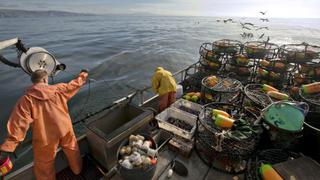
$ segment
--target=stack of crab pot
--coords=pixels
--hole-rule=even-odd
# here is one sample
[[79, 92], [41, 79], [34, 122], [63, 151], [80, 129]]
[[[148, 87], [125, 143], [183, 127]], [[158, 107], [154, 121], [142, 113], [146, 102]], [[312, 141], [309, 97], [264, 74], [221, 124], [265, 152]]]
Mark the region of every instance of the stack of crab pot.
[[287, 61], [292, 67], [290, 75], [290, 79], [289, 90], [290, 94], [298, 100], [300, 100], [299, 95], [299, 87], [304, 84], [308, 84], [320, 80], [320, 66], [319, 61], [320, 47], [318, 46], [310, 45], [306, 43], [299, 44], [291, 44], [281, 45], [280, 50], [279, 57]]
[[210, 103], [204, 107], [199, 116], [198, 126], [196, 136], [196, 150], [201, 159], [210, 166], [229, 173], [238, 173], [244, 170], [248, 159], [254, 152], [259, 141], [259, 135], [261, 132], [261, 125], [256, 122], [258, 118], [254, 113], [240, 106], [228, 103]]

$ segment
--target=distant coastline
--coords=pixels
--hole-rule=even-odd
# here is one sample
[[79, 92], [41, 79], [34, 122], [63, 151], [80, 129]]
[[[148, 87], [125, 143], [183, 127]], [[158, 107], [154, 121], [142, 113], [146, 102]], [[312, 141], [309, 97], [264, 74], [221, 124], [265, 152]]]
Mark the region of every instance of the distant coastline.
[[69, 12], [61, 11], [40, 11], [34, 10], [36, 11], [30, 10], [26, 10], [8, 9], [0, 9], [0, 18], [20, 17], [22, 18], [25, 17], [57, 17], [76, 16], [93, 16], [96, 14], [78, 13]]

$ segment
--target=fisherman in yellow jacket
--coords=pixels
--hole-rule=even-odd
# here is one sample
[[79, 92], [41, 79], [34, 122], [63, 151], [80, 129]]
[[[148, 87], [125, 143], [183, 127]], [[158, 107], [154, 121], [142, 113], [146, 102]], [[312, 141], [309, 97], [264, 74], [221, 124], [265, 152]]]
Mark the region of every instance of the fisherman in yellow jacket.
[[159, 96], [159, 113], [168, 107], [175, 101], [176, 97], [176, 82], [172, 75], [172, 73], [168, 71], [163, 69], [162, 67], [157, 67], [159, 68], [156, 68], [155, 72], [152, 78], [152, 87], [155, 93], [157, 93]]

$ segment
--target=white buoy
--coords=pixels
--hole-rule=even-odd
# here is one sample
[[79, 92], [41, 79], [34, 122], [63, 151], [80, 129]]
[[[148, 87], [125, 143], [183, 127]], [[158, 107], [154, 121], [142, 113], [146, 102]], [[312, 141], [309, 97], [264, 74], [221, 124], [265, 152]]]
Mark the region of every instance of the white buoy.
[[176, 90], [176, 98], [178, 99], [182, 97], [183, 95], [183, 89], [182, 85], [177, 85]]
[[173, 174], [173, 170], [171, 169], [169, 169], [168, 172], [167, 177], [170, 178], [171, 178]]

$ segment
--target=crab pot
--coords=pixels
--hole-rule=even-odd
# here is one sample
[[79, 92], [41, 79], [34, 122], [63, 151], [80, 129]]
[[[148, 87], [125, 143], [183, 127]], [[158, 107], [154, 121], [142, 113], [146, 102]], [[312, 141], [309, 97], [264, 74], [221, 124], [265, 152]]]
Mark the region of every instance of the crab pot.
[[304, 64], [305, 63], [310, 62], [313, 60], [319, 59], [320, 47], [307, 44], [308, 43], [303, 43], [299, 44], [292, 44], [282, 45], [280, 48], [280, 56], [284, 58], [289, 62], [300, 64]]
[[207, 60], [213, 62], [219, 61], [221, 55], [217, 53], [216, 52], [212, 43], [204, 43], [200, 46], [199, 53], [202, 58]]
[[276, 56], [278, 52], [278, 47], [276, 44], [265, 42], [255, 41], [251, 41], [253, 42], [246, 42], [244, 45], [244, 49], [248, 58], [255, 59], [273, 58], [276, 57]]
[[205, 77], [210, 75], [211, 73], [212, 72], [208, 71], [203, 67], [197, 67], [197, 70], [192, 69], [188, 69], [186, 72], [186, 76], [182, 83], [180, 84], [182, 84], [184, 88], [183, 90], [184, 92], [199, 91], [201, 90], [201, 80]]
[[259, 61], [259, 66], [262, 68], [272, 72], [279, 73], [286, 73], [294, 71], [295, 65], [284, 60], [280, 59], [271, 59], [270, 61], [268, 60], [263, 60]]
[[231, 57], [230, 61], [230, 65], [231, 64], [235, 66], [246, 67], [249, 65], [252, 65], [252, 61], [246, 56], [248, 55], [243, 54], [239, 54], [239, 53]]
[[241, 47], [241, 42], [239, 41], [226, 39], [222, 39], [222, 40], [215, 41], [213, 44], [214, 49], [217, 54], [224, 54], [233, 55], [240, 51]]
[[308, 111], [308, 106], [302, 107], [302, 106], [298, 108], [297, 106], [284, 102], [277, 102], [270, 105], [262, 111], [263, 126], [267, 133], [270, 141], [272, 145], [276, 148], [294, 148], [294, 145], [299, 142], [299, 141], [303, 135], [302, 132], [305, 113]]
[[320, 112], [320, 93], [310, 94], [306, 94], [302, 92], [301, 87], [299, 90], [299, 95], [302, 101], [307, 103], [309, 106], [310, 111]]
[[243, 101], [243, 105], [246, 106], [255, 108], [262, 109], [266, 107], [270, 104], [272, 103], [272, 101], [270, 97], [262, 90], [262, 84], [249, 84], [244, 87], [244, 92], [245, 96]]
[[[234, 105], [227, 103], [211, 103], [204, 108], [199, 117], [198, 126], [196, 136], [196, 150], [202, 160], [207, 164], [225, 172], [232, 173], [240, 173], [245, 169], [246, 161], [252, 154], [254, 152], [259, 141], [259, 135], [261, 132], [261, 127], [258, 122], [257, 125], [253, 125], [257, 120], [257, 116], [253, 113], [244, 108], [240, 106]], [[232, 118], [236, 120], [243, 119], [247, 124], [247, 128], [239, 129], [234, 128], [230, 129], [223, 129], [217, 126], [216, 126], [211, 114], [212, 109], [217, 109], [226, 111], [228, 113], [233, 115]]]
[[246, 84], [250, 82], [252, 80], [253, 70], [254, 72], [254, 67], [250, 65], [243, 66], [232, 64], [227, 64], [226, 67], [226, 71], [230, 73], [227, 75], [231, 78], [233, 78], [239, 80], [242, 84]]
[[320, 81], [320, 63], [316, 63], [312, 62], [313, 63], [300, 64], [298, 67], [298, 73], [295, 74], [295, 80], [299, 82], [299, 78], [303, 79], [304, 78], [306, 82], [300, 82], [300, 84], [306, 83], [305, 84], [309, 83], [306, 81]]
[[289, 76], [286, 74], [278, 73], [271, 71], [269, 71], [261, 67], [260, 66], [257, 70], [257, 74], [255, 78], [255, 82], [257, 83], [266, 84], [273, 86], [277, 88], [282, 89], [284, 84], [288, 84], [289, 82]]
[[210, 60], [206, 59], [202, 57], [200, 57], [199, 61], [202, 66], [209, 71], [213, 72], [217, 72], [220, 68], [221, 70], [222, 65], [222, 61], [220, 59]]
[[203, 102], [207, 103], [214, 102], [235, 102], [239, 100], [240, 98], [241, 90], [242, 86], [241, 82], [235, 79], [218, 77], [218, 81], [216, 85], [211, 87], [206, 82], [208, 77], [204, 77], [202, 81], [201, 93]]

